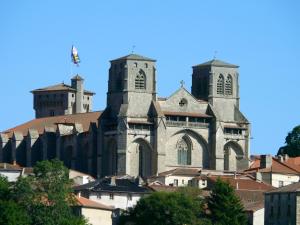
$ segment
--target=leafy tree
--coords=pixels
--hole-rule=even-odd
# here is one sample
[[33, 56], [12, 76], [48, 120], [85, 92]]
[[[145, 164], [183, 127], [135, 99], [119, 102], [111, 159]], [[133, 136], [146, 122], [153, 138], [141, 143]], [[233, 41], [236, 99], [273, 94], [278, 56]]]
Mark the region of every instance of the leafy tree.
[[224, 225], [247, 225], [247, 218], [242, 204], [239, 198], [235, 195], [234, 190], [228, 183], [223, 181], [219, 178], [218, 178], [212, 190], [211, 195], [208, 200], [208, 207], [210, 211], [210, 217], [213, 223], [213, 224]]
[[69, 179], [68, 170], [60, 160], [53, 160], [51, 161], [44, 161], [38, 162], [34, 168], [32, 176], [21, 178], [16, 182], [13, 194], [13, 198], [20, 206], [24, 207], [26, 211], [31, 217], [31, 224], [38, 225], [83, 225], [87, 222], [81, 217], [76, 217], [72, 212], [70, 205], [74, 205], [75, 201], [71, 187], [72, 183]]
[[155, 192], [146, 197], [142, 198], [137, 204], [136, 207], [121, 217], [120, 224], [150, 225], [180, 225], [184, 224], [195, 225], [203, 225], [209, 223], [201, 223], [200, 216], [202, 212], [202, 205], [200, 201], [196, 201], [188, 194], [177, 192], [170, 193], [162, 192]]
[[20, 206], [15, 202], [11, 199], [12, 195], [12, 186], [8, 181], [6, 177], [0, 175], [0, 224], [13, 225], [25, 225], [30, 224], [30, 219], [24, 208]]
[[295, 127], [294, 127], [292, 131], [288, 133], [288, 134], [285, 140], [286, 145], [280, 148], [277, 154], [278, 155], [288, 154], [291, 157], [295, 157], [300, 156], [300, 125], [299, 125]]

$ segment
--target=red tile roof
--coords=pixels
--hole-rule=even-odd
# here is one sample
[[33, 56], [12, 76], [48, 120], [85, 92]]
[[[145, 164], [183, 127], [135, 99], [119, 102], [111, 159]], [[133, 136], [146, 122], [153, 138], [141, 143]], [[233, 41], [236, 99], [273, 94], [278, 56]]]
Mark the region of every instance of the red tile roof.
[[256, 180], [247, 176], [242, 176], [235, 178], [232, 176], [208, 176], [208, 180], [213, 182], [214, 184], [218, 178], [218, 177], [222, 179], [223, 181], [227, 181], [234, 189], [239, 190], [252, 190], [256, 191], [258, 190], [267, 191], [272, 190], [275, 188], [270, 185], [263, 182], [256, 181]]
[[49, 127], [55, 129], [56, 129], [58, 123], [64, 123], [73, 124], [77, 123], [82, 124], [83, 130], [84, 132], [88, 131], [91, 123], [98, 123], [98, 119], [101, 114], [102, 113], [98, 111], [96, 112], [82, 113], [66, 115], [57, 116], [34, 119], [30, 121], [5, 131], [2, 133], [7, 133], [8, 137], [12, 137], [14, 131], [15, 132], [19, 132], [23, 134], [23, 137], [27, 135], [29, 129], [36, 129], [40, 135], [44, 132], [45, 127]]
[[251, 165], [249, 169], [245, 170], [245, 172], [268, 172], [284, 174], [299, 174], [300, 172], [300, 166], [295, 165], [292, 163], [292, 159], [291, 161], [281, 162], [277, 159], [273, 157], [272, 158], [272, 166], [268, 168], [260, 168], [260, 158], [256, 158], [252, 164]]
[[89, 208], [94, 208], [108, 210], [113, 210], [114, 208], [115, 207], [108, 206], [91, 200], [83, 197], [81, 196], [76, 196], [77, 204], [79, 206], [81, 206]]

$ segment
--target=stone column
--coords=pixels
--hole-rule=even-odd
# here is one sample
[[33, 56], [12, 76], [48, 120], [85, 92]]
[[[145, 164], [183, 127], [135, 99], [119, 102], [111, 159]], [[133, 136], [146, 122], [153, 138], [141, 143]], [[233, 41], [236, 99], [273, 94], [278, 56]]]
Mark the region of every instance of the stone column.
[[11, 160], [14, 165], [17, 161], [16, 154], [16, 152], [19, 146], [23, 140], [24, 138], [21, 132], [14, 132], [12, 138], [12, 151]]
[[42, 146], [42, 158], [43, 160], [47, 160], [48, 158], [48, 154], [47, 150], [48, 146], [48, 140], [47, 133], [45, 133], [41, 136]]
[[0, 133], [0, 162], [3, 162], [4, 160], [4, 148], [7, 143], [8, 143], [9, 139], [7, 135], [3, 133]]
[[29, 129], [26, 139], [26, 165], [27, 167], [31, 167], [32, 165], [32, 146], [35, 144], [39, 137], [38, 131], [34, 129]]

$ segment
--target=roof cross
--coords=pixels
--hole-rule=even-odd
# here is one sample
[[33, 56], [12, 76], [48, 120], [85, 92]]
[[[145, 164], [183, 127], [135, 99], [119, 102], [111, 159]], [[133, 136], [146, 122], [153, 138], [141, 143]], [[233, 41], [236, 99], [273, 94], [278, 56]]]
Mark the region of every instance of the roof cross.
[[185, 83], [182, 79], [180, 82], [181, 86], [181, 88], [183, 88]]

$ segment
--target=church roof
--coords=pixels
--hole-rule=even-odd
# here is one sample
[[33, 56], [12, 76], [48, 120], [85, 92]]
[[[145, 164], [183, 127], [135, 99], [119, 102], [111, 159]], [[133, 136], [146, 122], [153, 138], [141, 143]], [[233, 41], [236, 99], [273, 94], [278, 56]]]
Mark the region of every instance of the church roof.
[[75, 124], [75, 123], [82, 124], [83, 129], [83, 133], [89, 130], [91, 122], [92, 123], [98, 123], [98, 119], [101, 114], [101, 112], [97, 111], [98, 112], [80, 113], [76, 114], [64, 115], [50, 117], [46, 117], [35, 119], [5, 131], [4, 132], [7, 136], [12, 137], [13, 133], [15, 132], [19, 132], [24, 136], [26, 136], [30, 128], [31, 129], [35, 129], [37, 130], [39, 134], [43, 134], [45, 127], [53, 128], [55, 130], [57, 126], [58, 123], [62, 123]]
[[155, 62], [156, 60], [136, 54], [131, 54], [115, 59], [110, 61], [126, 60], [132, 60], [147, 61], [151, 61]]
[[[58, 84], [42, 88], [36, 89], [31, 91], [32, 93], [41, 92], [58, 91], [65, 91], [76, 92], [76, 89], [73, 88], [69, 85], [63, 83], [59, 83], [61, 84]], [[89, 91], [86, 90], [85, 89], [84, 94], [88, 94], [93, 95], [96, 93]], [[77, 76], [79, 77], [78, 74]], [[77, 79], [76, 77], [75, 79]]]
[[213, 59], [213, 60], [208, 61], [204, 63], [193, 66], [194, 67], [204, 67], [208, 66], [223, 67], [236, 68], [240, 67], [239, 66], [225, 62], [217, 59]]

